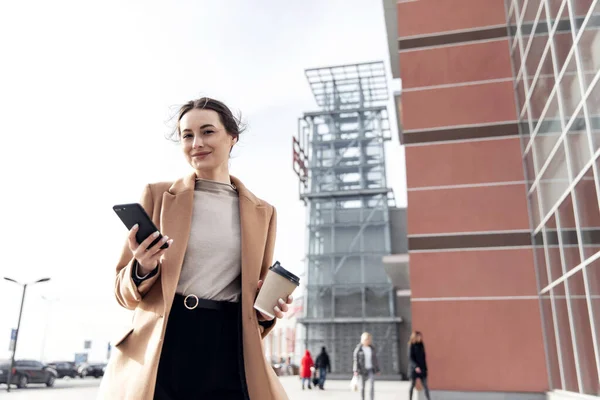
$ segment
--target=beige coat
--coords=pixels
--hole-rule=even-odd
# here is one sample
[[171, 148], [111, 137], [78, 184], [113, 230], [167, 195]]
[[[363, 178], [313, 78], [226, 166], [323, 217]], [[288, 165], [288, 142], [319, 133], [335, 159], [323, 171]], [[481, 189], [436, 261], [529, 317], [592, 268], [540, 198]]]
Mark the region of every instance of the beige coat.
[[[117, 267], [115, 294], [120, 305], [134, 311], [132, 325], [114, 344], [114, 350], [106, 370], [100, 389], [99, 399], [112, 400], [152, 400], [166, 326], [178, 282], [190, 231], [193, 208], [195, 174], [171, 183], [159, 183], [147, 185], [140, 202], [161, 232], [174, 240], [172, 247], [166, 254], [157, 275], [136, 287], [131, 277], [133, 256], [126, 244]], [[273, 370], [265, 358], [262, 341], [272, 327], [265, 331], [259, 325], [253, 305], [259, 279], [263, 279], [272, 262], [276, 232], [276, 213], [274, 207], [254, 196], [238, 179], [231, 177], [232, 182], [238, 189], [241, 227], [242, 291], [241, 296], [243, 325], [243, 344], [246, 379], [251, 400], [276, 400], [287, 399], [285, 392]]]

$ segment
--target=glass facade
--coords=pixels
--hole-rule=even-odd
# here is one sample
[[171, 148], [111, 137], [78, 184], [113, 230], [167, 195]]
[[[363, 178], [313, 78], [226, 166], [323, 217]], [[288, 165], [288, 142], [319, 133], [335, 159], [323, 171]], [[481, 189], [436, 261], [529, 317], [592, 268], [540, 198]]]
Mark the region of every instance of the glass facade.
[[530, 209], [537, 274], [550, 388], [591, 395], [600, 395], [600, 158], [600, 0], [506, 0], [507, 18], [509, 25], [510, 48], [513, 65], [515, 90]]

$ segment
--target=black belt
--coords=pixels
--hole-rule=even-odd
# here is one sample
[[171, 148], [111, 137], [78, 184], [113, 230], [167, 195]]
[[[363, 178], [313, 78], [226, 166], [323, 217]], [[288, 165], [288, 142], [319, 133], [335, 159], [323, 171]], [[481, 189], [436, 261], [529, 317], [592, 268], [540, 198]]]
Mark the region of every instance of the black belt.
[[195, 295], [191, 294], [186, 296], [179, 294], [175, 294], [174, 304], [179, 304], [183, 306], [187, 309], [191, 311], [197, 308], [204, 309], [208, 309], [224, 311], [237, 309], [240, 304], [236, 302], [222, 301], [218, 301], [199, 298]]

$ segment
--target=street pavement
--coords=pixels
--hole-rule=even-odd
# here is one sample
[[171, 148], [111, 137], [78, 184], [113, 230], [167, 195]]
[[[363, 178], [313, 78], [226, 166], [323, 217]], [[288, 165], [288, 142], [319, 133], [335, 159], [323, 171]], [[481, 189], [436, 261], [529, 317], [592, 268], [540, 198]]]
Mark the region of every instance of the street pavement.
[[[94, 400], [101, 380], [92, 378], [83, 379], [58, 380], [54, 388], [46, 388], [45, 386], [33, 385], [26, 389], [11, 388], [11, 393], [6, 393], [6, 385], [0, 385], [0, 399], [5, 400]], [[301, 384], [298, 377], [281, 377], [282, 382], [291, 400], [360, 400], [360, 393], [350, 392], [349, 381], [327, 381], [324, 392], [318, 389], [307, 390], [301, 390]], [[375, 400], [408, 400], [408, 382], [397, 382], [377, 381]], [[415, 393], [414, 398], [418, 398]]]

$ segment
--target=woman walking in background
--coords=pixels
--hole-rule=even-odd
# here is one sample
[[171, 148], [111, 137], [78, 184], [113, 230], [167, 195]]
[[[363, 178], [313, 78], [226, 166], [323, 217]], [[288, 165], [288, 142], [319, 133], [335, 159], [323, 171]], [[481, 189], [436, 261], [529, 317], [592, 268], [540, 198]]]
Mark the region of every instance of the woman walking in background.
[[411, 334], [409, 342], [409, 376], [411, 380], [411, 384], [409, 394], [409, 400], [412, 400], [412, 395], [416, 384], [416, 380], [420, 379], [425, 392], [426, 398], [430, 400], [430, 396], [427, 381], [427, 367], [425, 350], [421, 332], [416, 331]]
[[311, 368], [313, 368], [314, 364], [311, 354], [308, 349], [307, 351], [306, 349], [305, 354], [301, 360], [301, 366], [300, 375], [302, 382], [302, 390], [306, 389], [305, 388], [305, 382], [308, 381], [308, 388], [312, 390], [312, 386], [311, 379], [312, 373]]

